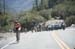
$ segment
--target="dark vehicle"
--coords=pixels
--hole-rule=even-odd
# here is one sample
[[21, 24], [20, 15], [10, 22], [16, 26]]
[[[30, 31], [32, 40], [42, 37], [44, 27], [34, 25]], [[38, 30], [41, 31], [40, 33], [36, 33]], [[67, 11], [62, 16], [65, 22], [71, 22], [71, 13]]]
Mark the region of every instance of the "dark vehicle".
[[52, 27], [54, 26], [49, 24], [47, 27], [47, 30], [53, 30], [54, 27]]
[[55, 24], [54, 27], [55, 30], [63, 28], [60, 26], [62, 25], [57, 24]]

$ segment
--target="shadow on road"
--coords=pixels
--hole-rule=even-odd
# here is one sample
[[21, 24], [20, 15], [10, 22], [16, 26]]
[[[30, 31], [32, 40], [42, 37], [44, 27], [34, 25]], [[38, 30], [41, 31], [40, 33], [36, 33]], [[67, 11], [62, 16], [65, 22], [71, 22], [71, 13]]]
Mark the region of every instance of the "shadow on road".
[[13, 45], [18, 44], [18, 42], [14, 42], [8, 45]]

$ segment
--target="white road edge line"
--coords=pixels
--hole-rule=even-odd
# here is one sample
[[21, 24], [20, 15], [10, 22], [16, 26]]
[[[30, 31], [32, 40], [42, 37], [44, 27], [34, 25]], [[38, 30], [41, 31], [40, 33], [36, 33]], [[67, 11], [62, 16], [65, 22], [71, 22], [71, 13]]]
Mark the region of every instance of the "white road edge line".
[[6, 48], [8, 46], [10, 46], [8, 45], [12, 43], [16, 41], [15, 40], [11, 41], [13, 42], [10, 42], [4, 46], [0, 48], [2, 49]]

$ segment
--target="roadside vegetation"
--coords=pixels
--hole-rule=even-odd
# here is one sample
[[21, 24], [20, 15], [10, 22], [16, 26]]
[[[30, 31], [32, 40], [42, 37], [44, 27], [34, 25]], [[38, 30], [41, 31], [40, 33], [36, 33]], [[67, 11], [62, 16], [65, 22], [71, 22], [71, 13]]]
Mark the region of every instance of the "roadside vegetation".
[[[30, 24], [33, 20], [37, 23], [44, 22], [50, 20], [52, 18], [56, 19], [58, 17], [61, 19], [65, 20], [65, 22], [67, 25], [68, 26], [72, 25], [70, 24], [75, 24], [75, 0], [40, 0], [40, 3], [38, 0], [34, 0], [33, 4], [33, 8], [29, 11], [25, 11], [24, 13], [24, 11], [19, 13], [16, 17], [17, 17], [19, 22], [21, 22], [21, 23], [24, 28], [26, 28], [24, 27], [29, 28]], [[6, 12], [4, 15], [3, 12], [2, 13], [0, 9], [0, 31], [4, 30], [5, 31], [9, 31], [10, 28], [11, 30], [11, 23], [12, 17], [14, 20], [14, 16], [13, 18], [12, 14], [9, 14], [9, 12]], [[1, 6], [1, 2], [0, 4]]]

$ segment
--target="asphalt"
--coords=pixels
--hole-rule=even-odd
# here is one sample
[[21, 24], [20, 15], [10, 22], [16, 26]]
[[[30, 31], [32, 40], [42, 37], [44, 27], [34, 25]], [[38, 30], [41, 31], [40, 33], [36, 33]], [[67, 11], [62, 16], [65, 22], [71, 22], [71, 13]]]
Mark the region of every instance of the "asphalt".
[[[74, 37], [75, 37], [75, 29], [74, 28], [69, 28], [65, 30], [43, 31], [42, 32], [34, 32], [32, 33], [32, 32], [22, 33], [20, 34], [20, 42], [19, 43], [16, 43], [15, 39], [16, 40], [15, 37], [12, 37], [11, 40], [9, 39], [9, 42], [5, 42], [5, 43], [3, 42], [0, 43], [0, 47], [1, 49], [74, 49], [75, 48], [75, 42], [74, 41], [75, 41], [75, 38]], [[52, 34], [55, 34], [54, 36], [52, 36]], [[1, 45], [3, 45], [2, 47]], [[55, 38], [58, 37], [58, 38]], [[53, 38], [53, 37], [55, 37]], [[58, 38], [60, 38], [58, 39]], [[7, 43], [5, 44], [5, 43]], [[56, 35], [56, 36], [55, 35]], [[4, 44], [3, 43], [4, 43]], [[65, 48], [64, 48], [65, 47]]]

